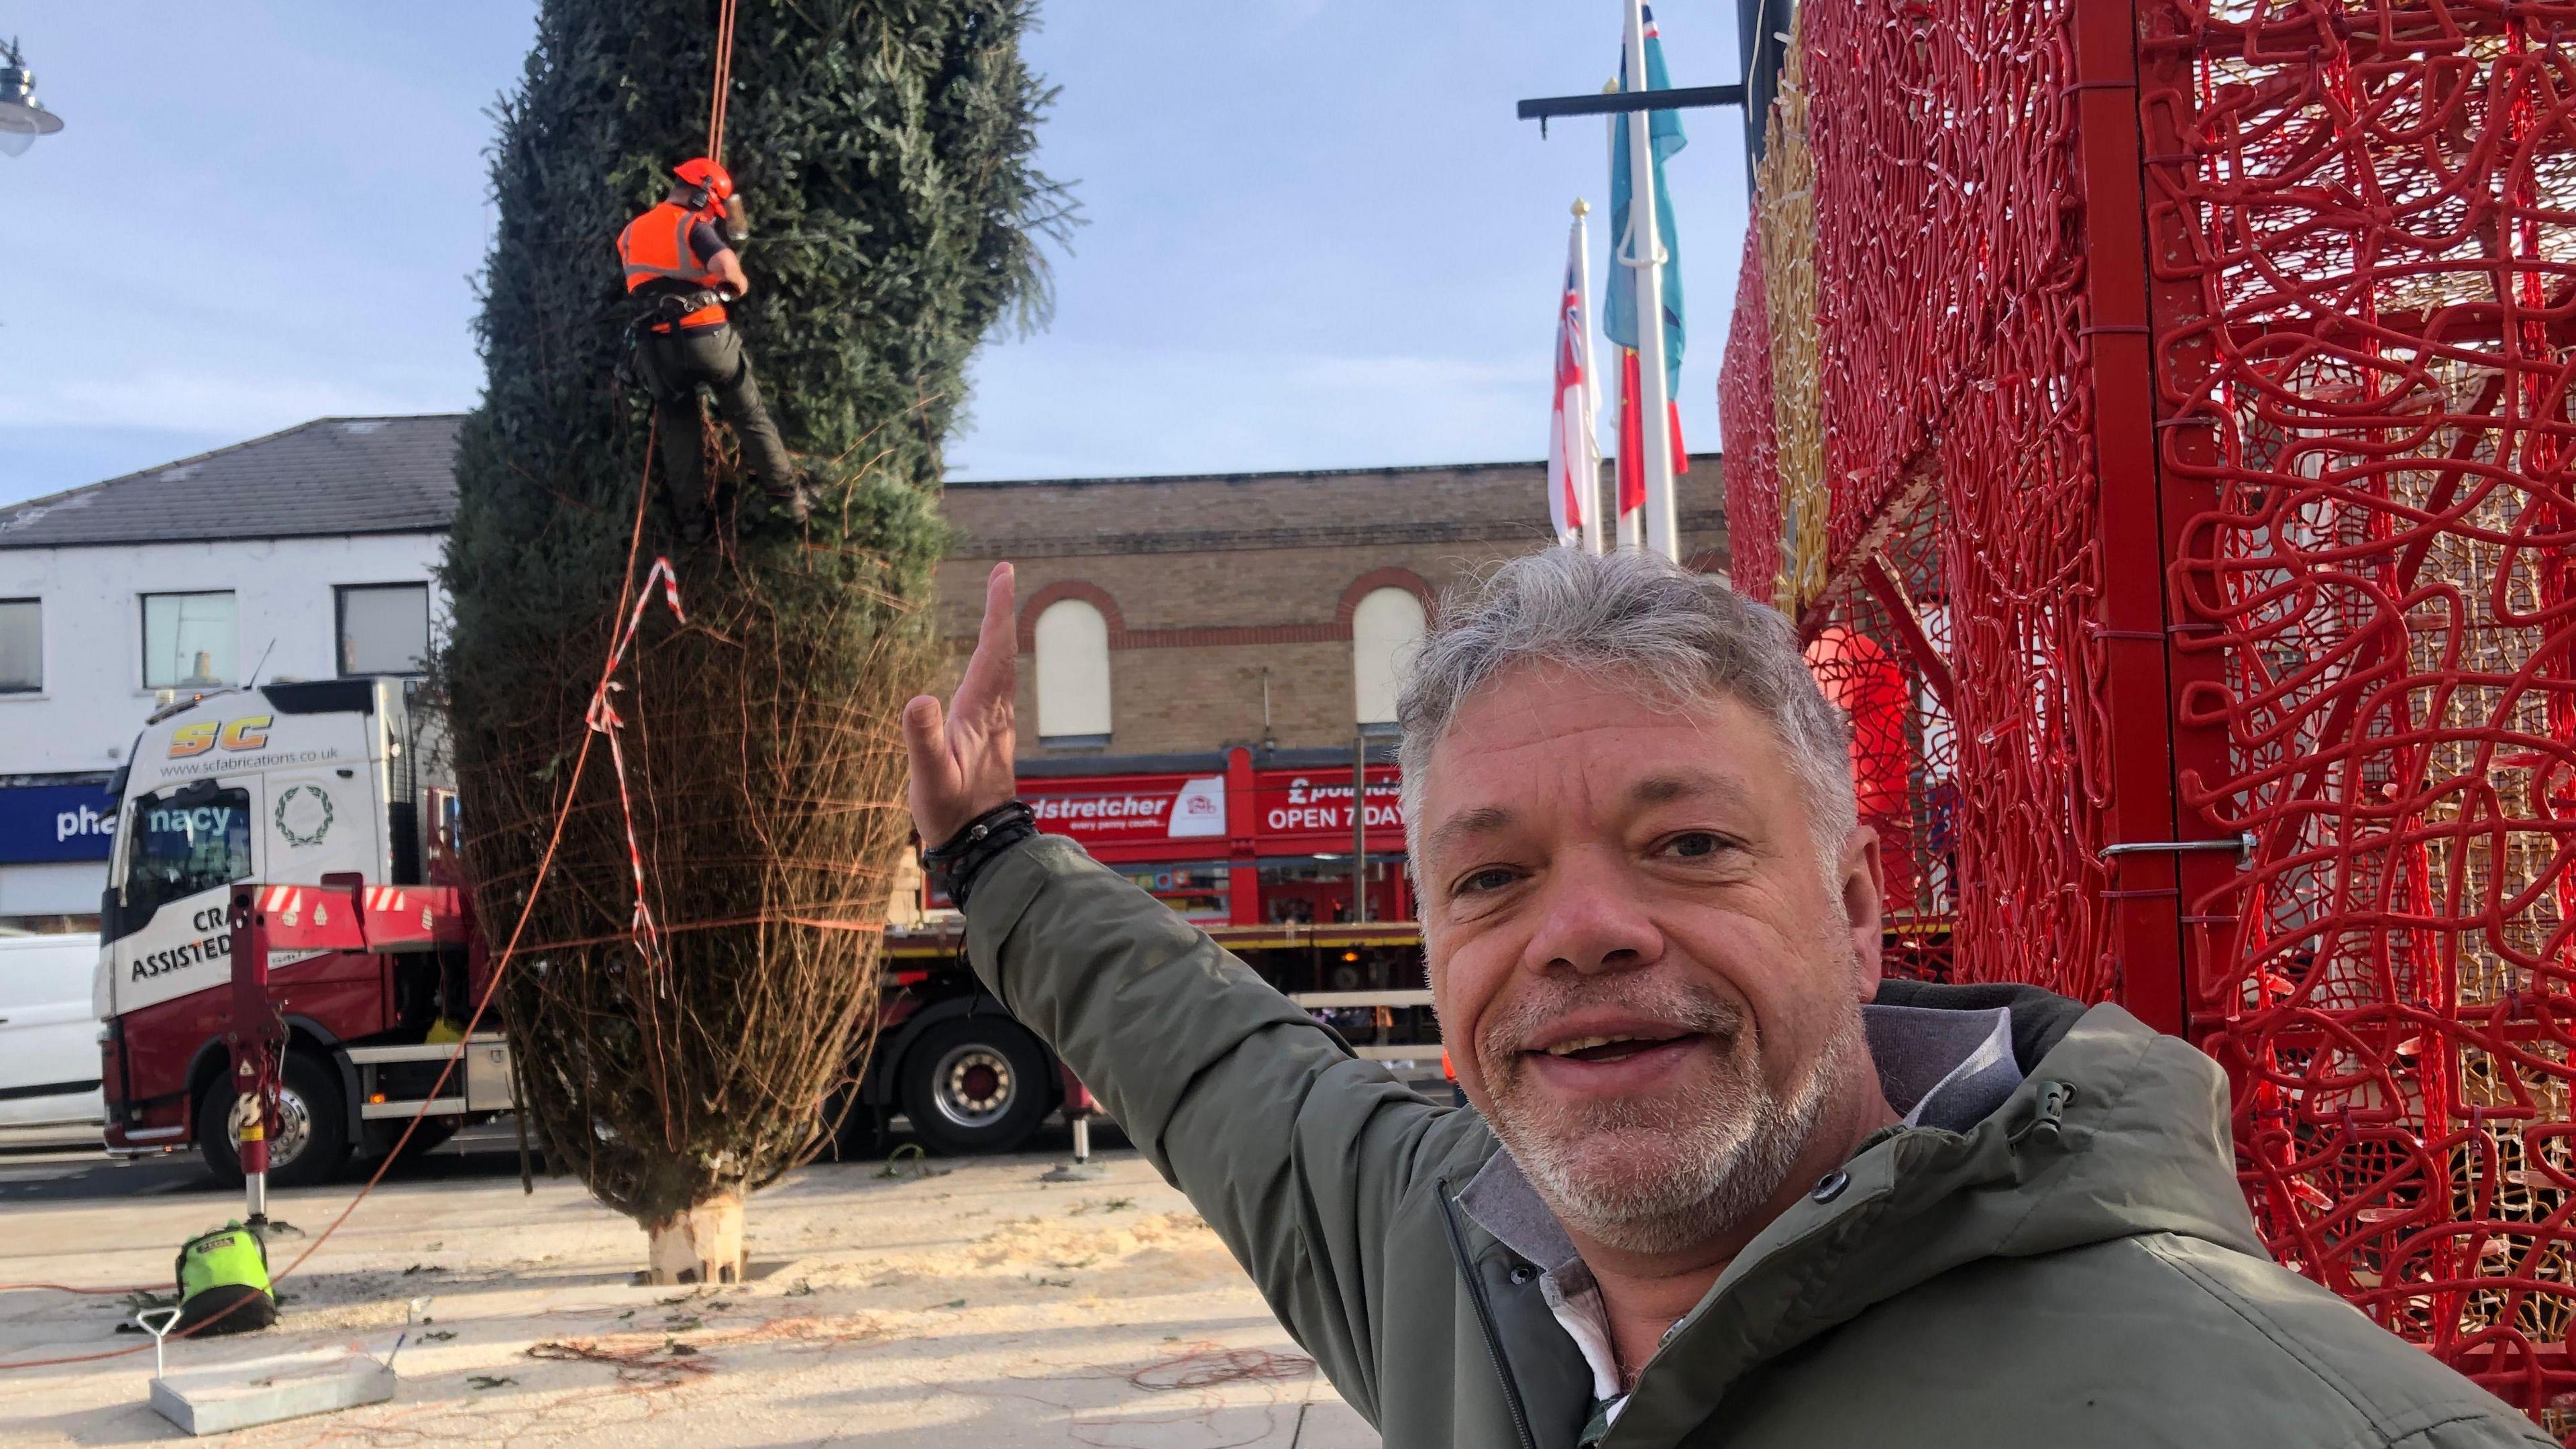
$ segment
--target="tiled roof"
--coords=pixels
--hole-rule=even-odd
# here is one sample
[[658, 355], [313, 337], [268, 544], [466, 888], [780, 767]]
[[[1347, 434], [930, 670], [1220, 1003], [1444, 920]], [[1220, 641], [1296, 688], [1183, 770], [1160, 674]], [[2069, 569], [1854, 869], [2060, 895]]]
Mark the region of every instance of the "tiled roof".
[[0, 549], [444, 531], [455, 511], [454, 453], [461, 414], [325, 419], [160, 466], [0, 509]]

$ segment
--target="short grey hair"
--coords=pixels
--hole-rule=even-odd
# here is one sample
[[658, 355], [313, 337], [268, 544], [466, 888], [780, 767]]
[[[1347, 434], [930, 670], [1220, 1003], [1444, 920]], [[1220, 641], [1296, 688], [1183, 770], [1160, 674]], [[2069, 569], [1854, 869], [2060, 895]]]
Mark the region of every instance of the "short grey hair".
[[1829, 868], [1858, 821], [1846, 718], [1821, 692], [1804, 662], [1793, 627], [1781, 614], [1736, 592], [1722, 579], [1696, 574], [1659, 555], [1632, 548], [1597, 556], [1563, 546], [1518, 557], [1445, 595], [1433, 624], [1410, 663], [1399, 701], [1402, 808], [1418, 877], [1422, 795], [1429, 759], [1460, 708], [1482, 687], [1515, 664], [1543, 662], [1640, 686], [1647, 699], [1683, 707], [1730, 698], [1770, 725], [1803, 787], [1819, 856]]

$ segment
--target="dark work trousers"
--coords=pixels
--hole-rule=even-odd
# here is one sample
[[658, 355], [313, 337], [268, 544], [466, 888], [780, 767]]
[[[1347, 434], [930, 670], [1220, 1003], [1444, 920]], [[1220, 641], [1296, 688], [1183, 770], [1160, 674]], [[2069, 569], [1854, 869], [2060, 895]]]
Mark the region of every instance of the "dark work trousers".
[[793, 496], [798, 475], [777, 428], [764, 404], [747, 355], [729, 324], [667, 333], [645, 333], [639, 341], [638, 361], [656, 402], [664, 476], [674, 515], [683, 532], [695, 536], [705, 528], [708, 500], [701, 453], [702, 425], [698, 388], [702, 384], [711, 389], [723, 417], [735, 429], [744, 463], [770, 498], [783, 501]]

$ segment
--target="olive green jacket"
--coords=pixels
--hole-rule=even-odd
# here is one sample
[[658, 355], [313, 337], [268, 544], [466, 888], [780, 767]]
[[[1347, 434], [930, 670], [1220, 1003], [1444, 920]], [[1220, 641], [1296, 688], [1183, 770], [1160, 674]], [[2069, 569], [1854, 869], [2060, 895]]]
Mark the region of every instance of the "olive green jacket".
[[[1882, 1001], [1967, 1010], [2009, 1005], [2022, 1084], [1969, 1132], [1891, 1127], [1846, 1164], [1848, 1182], [1801, 1200], [1741, 1252], [1643, 1370], [1603, 1446], [2148, 1445], [2266, 1449], [2551, 1445], [2527, 1419], [2264, 1255], [2231, 1168], [2224, 1079], [2207, 1057], [2110, 1006], [2083, 1007], [2028, 988], [1888, 984]], [[1454, 1198], [1500, 1149], [1477, 1112], [1434, 1105], [1365, 1060], [1191, 926], [1060, 838], [1044, 837], [1008, 850], [978, 878], [967, 914], [971, 960], [986, 985], [1063, 1056], [1157, 1169], [1186, 1193], [1338, 1390], [1394, 1446], [1571, 1449], [1591, 1409], [1592, 1377], [1545, 1303], [1533, 1268], [1459, 1210]]]

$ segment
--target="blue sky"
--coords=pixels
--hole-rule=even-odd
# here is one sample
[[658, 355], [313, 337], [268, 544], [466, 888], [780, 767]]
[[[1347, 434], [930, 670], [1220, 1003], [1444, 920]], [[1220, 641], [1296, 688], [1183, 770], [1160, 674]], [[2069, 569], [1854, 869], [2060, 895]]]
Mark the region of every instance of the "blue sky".
[[[1400, 7], [1364, 0], [1053, 0], [1028, 52], [1063, 95], [1043, 132], [1045, 169], [1076, 184], [1089, 223], [1055, 262], [1059, 310], [1048, 332], [990, 344], [976, 366], [971, 428], [950, 449], [960, 476], [1043, 477], [1525, 459], [1543, 455], [1556, 292], [1571, 200], [1590, 198], [1596, 289], [1607, 252], [1603, 123], [1558, 123], [1547, 141], [1511, 115], [1517, 97], [1594, 91], [1616, 70], [1616, 0], [1412, 0]], [[532, 31], [532, 3], [13, 5], [0, 0], [0, 32], [17, 34], [65, 131], [0, 167], [13, 218], [12, 285], [0, 289], [0, 502], [51, 492], [325, 415], [469, 408], [483, 381], [468, 329], [491, 215], [484, 188], [490, 102], [516, 78]], [[1671, 171], [1692, 329], [1680, 397], [1692, 447], [1716, 443], [1714, 383], [1746, 215], [1739, 112], [1701, 111]], [[1733, 4], [1699, 0], [1658, 14], [1677, 86], [1735, 80]]]

